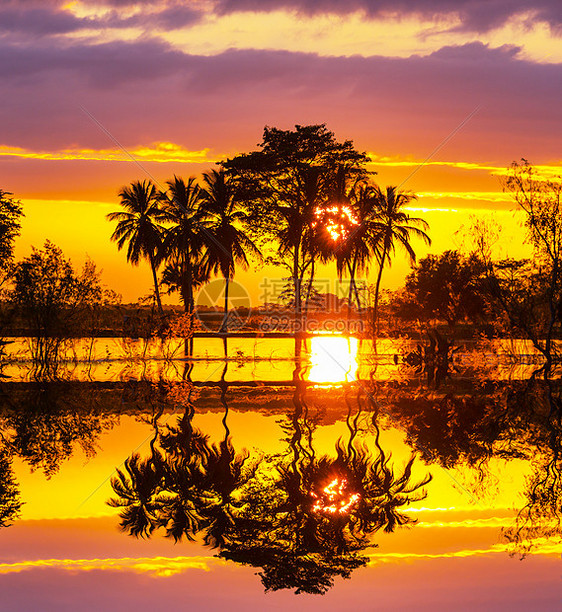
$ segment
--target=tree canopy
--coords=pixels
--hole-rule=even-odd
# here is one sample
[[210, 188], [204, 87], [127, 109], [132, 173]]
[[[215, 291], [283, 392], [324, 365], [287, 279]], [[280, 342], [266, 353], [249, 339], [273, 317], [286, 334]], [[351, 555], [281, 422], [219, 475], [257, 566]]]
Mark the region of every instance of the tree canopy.
[[475, 322], [483, 318], [485, 307], [484, 265], [475, 255], [466, 257], [457, 251], [449, 250], [439, 255], [430, 255], [420, 260], [413, 271], [406, 278], [404, 290], [395, 301], [395, 314], [407, 319], [437, 319], [445, 321], [452, 327], [461, 320], [467, 318]]
[[222, 166], [233, 178], [237, 186], [238, 196], [250, 209], [254, 230], [266, 240], [273, 236], [277, 242], [279, 255], [291, 269], [292, 281], [295, 287], [295, 308], [298, 313], [301, 307], [301, 287], [305, 269], [310, 263], [310, 256], [305, 243], [307, 231], [314, 223], [315, 213], [336, 200], [342, 175], [350, 184], [368, 176], [365, 165], [369, 160], [366, 154], [358, 152], [350, 139], [340, 143], [324, 124], [304, 126], [296, 125], [292, 131], [266, 127], [258, 150], [240, 155], [222, 162]]

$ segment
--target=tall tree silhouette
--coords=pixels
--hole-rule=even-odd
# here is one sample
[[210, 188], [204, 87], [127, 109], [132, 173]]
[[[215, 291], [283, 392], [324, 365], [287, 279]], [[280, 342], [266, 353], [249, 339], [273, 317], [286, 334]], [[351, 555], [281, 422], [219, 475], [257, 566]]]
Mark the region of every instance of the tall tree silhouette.
[[204, 268], [201, 259], [205, 244], [205, 229], [206, 221], [204, 211], [201, 206], [203, 197], [202, 191], [194, 177], [190, 177], [186, 182], [182, 178], [175, 176], [173, 180], [167, 181], [168, 189], [167, 193], [162, 195], [162, 206], [165, 219], [170, 225], [166, 231], [163, 243], [163, 251], [170, 263], [165, 268], [162, 280], [171, 287], [178, 287], [186, 313], [192, 313], [194, 309], [194, 287], [208, 279], [208, 273]]
[[431, 240], [424, 230], [429, 229], [426, 221], [420, 218], [412, 217], [402, 209], [417, 197], [411, 193], [399, 190], [398, 187], [388, 186], [385, 191], [379, 187], [375, 187], [375, 205], [378, 222], [381, 224], [379, 266], [375, 288], [373, 315], [373, 331], [376, 338], [378, 334], [378, 310], [381, 280], [386, 262], [390, 264], [397, 245], [403, 249], [410, 258], [411, 263], [416, 262], [416, 255], [410, 243], [412, 236], [420, 238], [427, 244], [431, 244]]
[[378, 217], [378, 212], [376, 206], [376, 188], [364, 181], [355, 183], [345, 196], [352, 216], [352, 222], [348, 226], [344, 234], [334, 250], [337, 271], [340, 278], [347, 272], [350, 280], [348, 296], [348, 302], [350, 306], [354, 295], [359, 310], [361, 303], [357, 289], [356, 278], [357, 274], [367, 272], [370, 261], [374, 258], [380, 260], [381, 237], [384, 230], [383, 226]]
[[478, 256], [485, 263], [487, 283], [496, 322], [500, 324], [502, 334], [516, 332], [518, 338], [522, 335], [528, 338], [545, 359], [544, 370], [550, 370], [554, 362], [561, 360], [555, 339], [562, 320], [562, 216], [560, 212], [562, 195], [562, 177], [548, 178], [523, 158], [519, 163], [512, 163], [503, 182], [504, 190], [510, 193], [522, 215], [527, 233], [527, 238], [534, 250], [532, 260], [496, 260], [493, 256], [493, 245], [499, 237], [498, 229], [487, 223], [475, 223], [472, 232]]
[[111, 213], [106, 216], [109, 221], [117, 221], [117, 225], [110, 239], [116, 242], [120, 251], [127, 244], [127, 260], [133, 265], [138, 265], [141, 259], [147, 259], [151, 267], [153, 278], [156, 301], [160, 312], [163, 313], [160, 295], [157, 273], [162, 243], [163, 231], [162, 224], [166, 219], [161, 207], [161, 196], [152, 181], [135, 181], [129, 186], [123, 187], [119, 193], [120, 203], [124, 210]]
[[310, 255], [304, 244], [305, 234], [314, 220], [315, 211], [329, 204], [333, 189], [334, 179], [339, 167], [345, 167], [348, 175], [361, 176], [367, 175], [364, 166], [369, 158], [355, 149], [351, 141], [338, 142], [324, 124], [306, 126], [296, 125], [294, 130], [282, 130], [265, 126], [260, 150], [238, 156], [222, 163], [223, 167], [234, 177], [241, 190], [242, 196], [252, 209], [252, 221], [259, 235], [276, 239], [281, 262], [291, 267], [291, 278], [294, 290], [294, 305], [297, 318], [301, 316], [302, 294], [302, 278], [306, 269], [310, 264]]
[[243, 210], [237, 198], [233, 183], [222, 169], [209, 171], [203, 175], [204, 183], [204, 190], [203, 195], [206, 211], [209, 215], [210, 221], [209, 227], [206, 233], [208, 237], [207, 241], [206, 262], [209, 269], [214, 273], [219, 272], [225, 279], [224, 302], [224, 316], [220, 331], [228, 331], [228, 306], [229, 284], [235, 273], [235, 266], [239, 265], [246, 269], [249, 263], [247, 256], [251, 255], [260, 258], [261, 254], [258, 248], [245, 231], [245, 225], [249, 219], [248, 213]]

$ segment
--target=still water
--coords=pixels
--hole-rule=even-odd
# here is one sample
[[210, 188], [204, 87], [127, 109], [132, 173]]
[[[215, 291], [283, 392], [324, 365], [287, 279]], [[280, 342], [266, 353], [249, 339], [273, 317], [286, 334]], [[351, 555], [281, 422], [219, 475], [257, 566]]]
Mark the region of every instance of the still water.
[[[189, 610], [338, 609], [351, 606], [359, 610], [433, 609], [559, 609], [562, 595], [560, 524], [561, 380], [532, 377], [533, 359], [507, 359], [508, 349], [463, 347], [450, 362], [409, 366], [404, 359], [415, 345], [391, 341], [373, 348], [353, 338], [313, 337], [295, 357], [295, 341], [288, 339], [229, 339], [226, 354], [221, 339], [196, 339], [194, 360], [182, 360], [180, 350], [107, 340], [75, 345], [76, 358], [62, 365], [56, 378], [38, 379], [25, 356], [25, 342], [13, 347], [13, 361], [5, 365], [0, 412], [0, 610], [151, 610], [160, 605]], [[91, 358], [87, 364], [82, 357], [87, 349]]]

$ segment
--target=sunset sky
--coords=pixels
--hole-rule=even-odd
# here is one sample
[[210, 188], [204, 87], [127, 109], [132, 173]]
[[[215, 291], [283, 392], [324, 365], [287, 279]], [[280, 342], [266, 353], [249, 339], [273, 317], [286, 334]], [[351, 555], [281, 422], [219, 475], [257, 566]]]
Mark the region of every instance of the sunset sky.
[[[372, 157], [377, 183], [400, 185], [419, 194], [416, 213], [430, 222], [434, 253], [460, 245], [459, 226], [468, 224], [470, 215], [495, 213], [505, 226], [504, 249], [517, 256], [525, 252], [510, 198], [501, 191], [500, 175], [513, 160], [525, 157], [549, 175], [562, 173], [560, 104], [562, 89], [562, 6], [559, 0], [197, 0], [191, 2], [115, 0], [4, 0], [0, 6], [0, 67], [3, 93], [0, 108], [0, 186], [22, 200], [26, 217], [16, 253], [21, 258], [49, 237], [79, 266], [88, 255], [104, 270], [104, 282], [131, 301], [149, 292], [151, 279], [148, 264], [133, 270], [109, 240], [112, 228], [104, 216], [118, 207], [117, 191], [132, 180], [152, 177], [161, 184], [174, 175], [198, 175], [223, 158], [256, 148], [265, 125], [288, 129], [297, 124], [326, 123], [340, 140], [351, 139]], [[400, 286], [408, 269], [405, 261], [397, 261], [384, 280], [388, 287]], [[255, 300], [259, 297], [259, 278], [242, 272], [236, 278], [248, 286]], [[279, 271], [265, 269], [258, 274], [281, 275]], [[429, 249], [418, 244], [418, 254], [425, 255]], [[410, 176], [429, 157], [428, 163]]]

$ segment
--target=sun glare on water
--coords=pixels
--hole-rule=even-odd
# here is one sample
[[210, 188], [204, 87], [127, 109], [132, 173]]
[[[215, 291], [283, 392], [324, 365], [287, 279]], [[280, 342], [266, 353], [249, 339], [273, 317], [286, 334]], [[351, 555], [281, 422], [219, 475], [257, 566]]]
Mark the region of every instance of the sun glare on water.
[[321, 383], [342, 383], [356, 380], [358, 365], [358, 338], [338, 336], [314, 336], [310, 342], [310, 368], [306, 377], [310, 382]]

